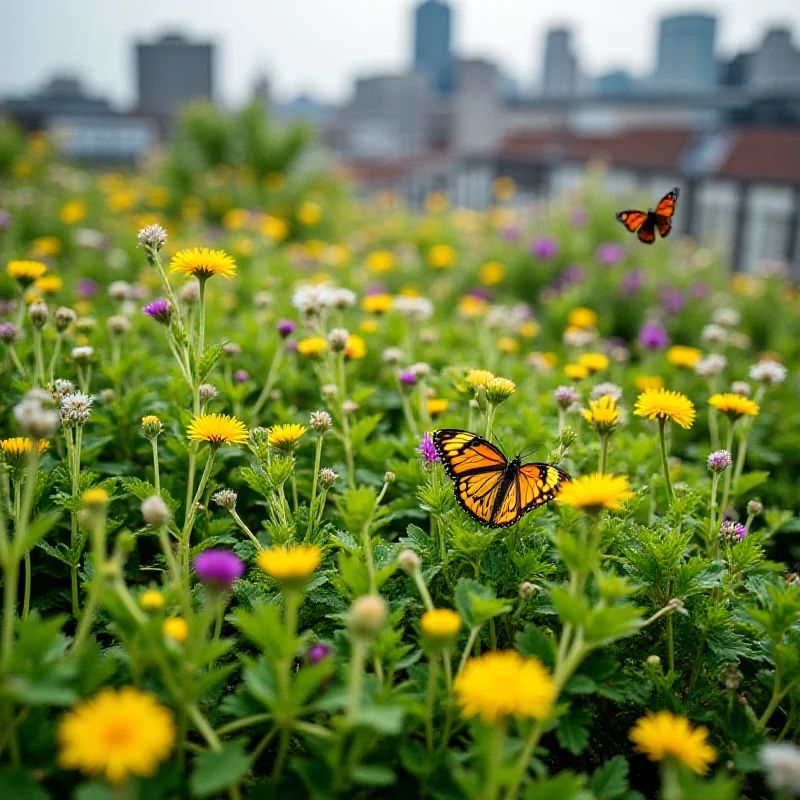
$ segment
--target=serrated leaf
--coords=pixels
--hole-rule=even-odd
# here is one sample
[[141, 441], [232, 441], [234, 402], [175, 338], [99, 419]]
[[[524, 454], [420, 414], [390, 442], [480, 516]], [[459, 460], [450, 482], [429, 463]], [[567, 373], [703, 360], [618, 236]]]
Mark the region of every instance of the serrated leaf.
[[517, 649], [524, 655], [538, 657], [546, 666], [551, 667], [555, 660], [555, 642], [553, 636], [549, 634], [534, 624], [528, 624], [523, 631], [517, 633], [515, 640]]
[[615, 756], [597, 769], [590, 778], [589, 787], [594, 794], [597, 800], [614, 800], [628, 790], [628, 777], [629, 767], [627, 762], [623, 756]]
[[246, 751], [244, 742], [240, 741], [224, 744], [221, 750], [217, 751], [210, 750], [199, 753], [196, 757], [194, 771], [191, 776], [190, 783], [191, 790], [194, 797], [209, 797], [219, 793], [241, 780], [250, 768], [250, 757]]
[[380, 423], [382, 416], [381, 414], [375, 414], [360, 420], [351, 428], [350, 435], [351, 443], [353, 447], [360, 447]]
[[202, 357], [198, 366], [198, 379], [200, 383], [209, 375], [216, 363], [222, 353], [225, 342], [221, 342], [208, 347]]
[[591, 718], [585, 709], [576, 709], [559, 718], [556, 730], [556, 736], [560, 746], [574, 755], [580, 754], [585, 748], [589, 740], [589, 725]]
[[363, 725], [383, 734], [390, 735], [399, 734], [402, 728], [404, 714], [403, 709], [397, 706], [388, 706], [366, 705], [359, 710], [356, 717], [358, 724]]

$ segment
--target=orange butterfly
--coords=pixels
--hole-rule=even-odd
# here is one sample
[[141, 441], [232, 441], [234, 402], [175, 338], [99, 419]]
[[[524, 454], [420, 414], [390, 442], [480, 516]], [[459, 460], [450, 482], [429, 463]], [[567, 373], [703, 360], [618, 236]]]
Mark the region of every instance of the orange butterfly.
[[630, 232], [636, 233], [640, 241], [646, 244], [652, 244], [655, 240], [655, 234], [656, 228], [663, 239], [668, 236], [672, 227], [672, 219], [680, 190], [676, 187], [661, 199], [654, 212], [651, 208], [646, 212], [639, 210], [627, 210], [619, 212], [616, 217]]
[[562, 483], [570, 481], [569, 475], [553, 465], [541, 463], [522, 464], [519, 455], [510, 461], [491, 443], [474, 433], [455, 429], [440, 429], [433, 433], [433, 443], [447, 474], [454, 483], [455, 497], [463, 509], [479, 523], [492, 528], [505, 527], [516, 523], [530, 511], [550, 501], [557, 495]]

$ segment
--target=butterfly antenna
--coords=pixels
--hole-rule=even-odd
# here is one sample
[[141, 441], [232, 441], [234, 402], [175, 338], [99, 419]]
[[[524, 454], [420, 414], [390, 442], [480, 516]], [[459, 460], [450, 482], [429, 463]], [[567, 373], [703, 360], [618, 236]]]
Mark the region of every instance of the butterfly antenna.
[[530, 451], [520, 456], [523, 460], [533, 455], [541, 449], [542, 445], [538, 445], [540, 446], [535, 447]]
[[505, 455], [506, 451], [504, 447], [494, 431], [492, 431], [492, 435], [493, 437], [497, 442], [501, 450]]

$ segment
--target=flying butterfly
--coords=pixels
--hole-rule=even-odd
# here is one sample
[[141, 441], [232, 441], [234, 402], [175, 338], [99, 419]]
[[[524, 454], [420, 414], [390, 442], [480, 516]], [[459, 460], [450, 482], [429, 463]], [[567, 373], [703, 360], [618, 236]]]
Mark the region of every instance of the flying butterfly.
[[619, 212], [616, 217], [630, 232], [636, 233], [640, 241], [646, 244], [651, 244], [656, 240], [656, 229], [662, 238], [667, 237], [671, 231], [672, 225], [672, 219], [680, 190], [676, 187], [661, 199], [655, 210], [650, 209], [646, 212], [639, 210], [627, 210]]
[[505, 527], [516, 523], [530, 511], [552, 500], [557, 494], [562, 484], [570, 480], [569, 475], [553, 465], [542, 463], [522, 464], [522, 456], [518, 455], [509, 461], [499, 449], [477, 434], [457, 429], [440, 429], [433, 433], [433, 443], [447, 474], [453, 482], [456, 500], [467, 513], [480, 523], [491, 528]]

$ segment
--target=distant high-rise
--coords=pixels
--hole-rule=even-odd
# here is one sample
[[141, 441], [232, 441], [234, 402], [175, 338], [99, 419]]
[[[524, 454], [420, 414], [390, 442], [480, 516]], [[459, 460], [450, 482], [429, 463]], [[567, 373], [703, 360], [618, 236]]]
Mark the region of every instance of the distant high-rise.
[[450, 6], [441, 0], [424, 0], [414, 9], [414, 69], [426, 76], [431, 91], [440, 96], [448, 95], [453, 91], [454, 77], [454, 59], [452, 51], [452, 12]]
[[179, 35], [170, 34], [151, 44], [136, 44], [138, 95], [138, 110], [170, 122], [182, 105], [200, 99], [213, 100], [213, 66], [214, 46], [209, 43], [191, 43]]
[[617, 95], [628, 94], [634, 91], [635, 87], [635, 82], [633, 77], [627, 70], [621, 69], [614, 69], [599, 75], [595, 80], [595, 93], [603, 95]]
[[563, 28], [555, 28], [547, 30], [542, 76], [542, 93], [549, 96], [570, 96], [575, 94], [578, 82], [578, 68], [577, 59], [572, 50], [571, 30]]
[[653, 78], [653, 88], [661, 91], [694, 92], [710, 91], [717, 84], [719, 70], [715, 55], [715, 42], [717, 21], [714, 16], [703, 14], [683, 14], [661, 18], [660, 22], [656, 66]]
[[785, 28], [773, 28], [768, 31], [760, 47], [752, 54], [750, 67], [746, 82], [749, 88], [762, 92], [777, 91], [800, 88], [800, 52], [793, 43], [791, 31]]

